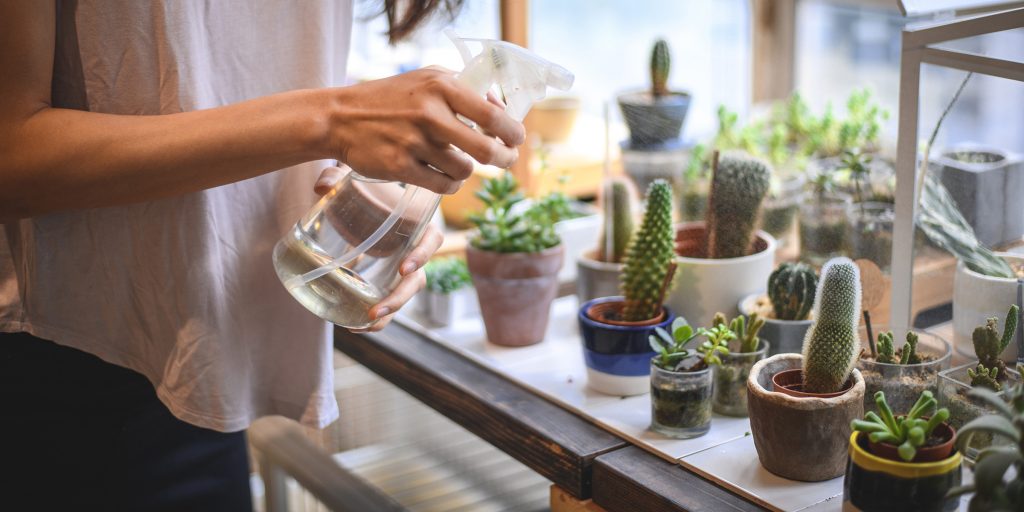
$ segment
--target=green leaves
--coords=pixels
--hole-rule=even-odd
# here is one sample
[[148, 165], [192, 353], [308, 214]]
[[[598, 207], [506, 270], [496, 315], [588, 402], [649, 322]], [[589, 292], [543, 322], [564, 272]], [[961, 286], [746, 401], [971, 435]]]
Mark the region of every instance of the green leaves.
[[460, 258], [448, 258], [431, 260], [424, 267], [427, 282], [426, 288], [431, 291], [443, 294], [448, 294], [471, 284], [471, 278], [466, 263]]
[[513, 213], [513, 207], [525, 198], [518, 190], [518, 185], [511, 173], [505, 172], [501, 176], [485, 180], [482, 189], [474, 193], [484, 204], [485, 208], [484, 212], [471, 214], [468, 219], [478, 228], [478, 233], [470, 242], [478, 249], [504, 253], [539, 252], [559, 244], [560, 240], [554, 229], [553, 215], [565, 215], [560, 199], [542, 199], [540, 203], [520, 214]]
[[921, 417], [927, 415], [935, 409], [937, 402], [931, 391], [924, 391], [908, 414], [901, 416], [895, 416], [886, 402], [884, 393], [880, 390], [873, 395], [879, 413], [871, 411], [867, 412], [864, 420], [852, 420], [850, 429], [868, 434], [870, 440], [876, 443], [883, 442], [896, 445], [899, 457], [905, 461], [912, 461], [918, 448], [924, 445], [935, 428], [949, 417], [949, 411], [944, 408], [934, 412], [929, 420], [925, 420]]
[[[655, 364], [668, 371], [692, 371], [715, 364], [721, 364], [720, 356], [729, 354], [726, 344], [729, 340], [735, 338], [735, 334], [727, 326], [721, 325], [709, 329], [701, 328], [694, 332], [693, 328], [682, 318], [676, 318], [672, 326], [672, 334], [659, 327], [655, 329], [656, 335], [649, 336], [649, 344], [659, 355]], [[696, 348], [695, 352], [701, 355], [701, 363], [688, 369], [679, 368], [680, 363], [695, 354], [686, 348], [691, 341], [701, 335], [708, 339]]]

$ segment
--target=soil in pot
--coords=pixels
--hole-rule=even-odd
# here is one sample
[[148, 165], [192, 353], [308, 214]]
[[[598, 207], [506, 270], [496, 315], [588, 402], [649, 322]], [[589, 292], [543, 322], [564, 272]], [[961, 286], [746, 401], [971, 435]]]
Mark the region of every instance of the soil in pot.
[[709, 430], [712, 413], [712, 386], [711, 371], [708, 367], [697, 371], [671, 372], [652, 365], [651, 390], [652, 418], [651, 430], [671, 437], [682, 438], [696, 437], [704, 434]]
[[640, 321], [627, 321], [623, 320], [623, 310], [625, 306], [624, 301], [616, 301], [614, 302], [602, 302], [594, 304], [585, 311], [586, 316], [592, 320], [610, 325], [627, 326], [643, 326], [654, 325], [660, 323], [665, 319], [666, 313], [663, 307], [658, 316], [648, 320]]
[[809, 393], [803, 391], [803, 378], [802, 369], [791, 369], [778, 372], [772, 376], [773, 390], [793, 397], [814, 398], [831, 398], [841, 396], [851, 389], [854, 383], [852, 378], [847, 380], [841, 390], [831, 393]]

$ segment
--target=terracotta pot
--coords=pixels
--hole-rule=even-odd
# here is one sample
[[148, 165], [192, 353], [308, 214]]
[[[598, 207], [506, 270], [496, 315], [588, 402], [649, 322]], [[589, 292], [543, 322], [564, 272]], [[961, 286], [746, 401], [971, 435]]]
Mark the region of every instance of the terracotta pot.
[[[909, 462], [913, 463], [934, 462], [944, 460], [949, 457], [952, 452], [956, 438], [956, 431], [947, 423], [942, 423], [935, 428], [933, 434], [945, 439], [945, 442], [938, 445], [918, 448], [915, 457]], [[897, 462], [906, 462], [898, 455], [898, 446], [884, 442], [874, 443], [869, 438], [868, 443], [869, 451], [873, 454]]]
[[467, 247], [467, 262], [472, 279], [477, 292], [488, 340], [495, 344], [511, 346], [531, 345], [543, 340], [549, 319], [550, 305], [558, 291], [558, 273], [561, 267], [564, 254], [564, 245], [559, 245], [537, 253], [501, 253], [479, 250], [471, 246]]
[[794, 397], [806, 397], [829, 398], [836, 397], [845, 394], [852, 386], [852, 380], [848, 380], [845, 386], [840, 391], [831, 393], [812, 393], [803, 391], [803, 378], [802, 369], [797, 368], [779, 372], [772, 376], [773, 390]]
[[851, 372], [852, 387], [840, 396], [828, 398], [790, 396], [773, 390], [772, 376], [782, 371], [802, 368], [803, 356], [798, 354], [780, 354], [755, 363], [748, 379], [748, 409], [754, 442], [761, 464], [769, 471], [781, 477], [803, 481], [823, 481], [843, 475], [846, 467], [851, 420], [863, 418], [863, 397], [865, 384], [858, 370]]

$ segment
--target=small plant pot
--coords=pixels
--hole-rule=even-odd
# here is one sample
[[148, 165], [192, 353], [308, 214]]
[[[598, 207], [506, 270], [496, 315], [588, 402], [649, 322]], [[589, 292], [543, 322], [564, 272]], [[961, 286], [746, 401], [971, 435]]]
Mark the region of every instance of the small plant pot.
[[930, 462], [905, 462], [876, 455], [869, 449], [867, 436], [855, 431], [849, 438], [849, 462], [845, 474], [843, 496], [843, 510], [909, 510], [931, 512], [951, 512], [959, 509], [960, 497], [946, 497], [947, 493], [962, 483], [961, 456], [960, 452], [953, 452], [941, 460]]
[[704, 222], [693, 222], [676, 225], [676, 260], [677, 266], [675, 284], [667, 300], [667, 305], [678, 315], [688, 320], [691, 325], [710, 326], [715, 312], [721, 312], [727, 316], [732, 317], [738, 314], [737, 306], [741, 298], [763, 290], [775, 265], [774, 261], [777, 244], [772, 236], [762, 231], [756, 231], [753, 254], [737, 258], [709, 259], [703, 257], [705, 234]]
[[447, 294], [427, 290], [422, 297], [422, 302], [428, 318], [435, 325], [445, 327], [459, 320], [479, 312], [479, 305], [475, 291], [472, 287], [467, 286]]
[[803, 357], [798, 354], [780, 354], [757, 362], [752, 369], [748, 381], [748, 409], [754, 442], [761, 464], [769, 471], [784, 478], [803, 481], [823, 481], [843, 475], [846, 465], [851, 420], [863, 417], [864, 382], [858, 370], [854, 369], [850, 378], [851, 386], [845, 393], [834, 397], [797, 397], [778, 392], [772, 384], [772, 377], [779, 372], [802, 368]]
[[558, 272], [561, 267], [564, 253], [564, 243], [537, 253], [501, 253], [480, 250], [468, 245], [466, 250], [468, 267], [477, 292], [488, 340], [495, 344], [509, 346], [521, 346], [534, 344], [543, 340], [547, 328], [551, 304], [558, 291]]
[[648, 90], [620, 94], [617, 100], [630, 134], [630, 145], [635, 148], [647, 148], [659, 146], [667, 141], [678, 139], [687, 114], [691, 99], [688, 92], [672, 92], [656, 98]]
[[940, 167], [941, 179], [967, 222], [971, 225], [979, 241], [989, 247], [995, 247], [1009, 241], [1019, 239], [1024, 232], [1024, 203], [1018, 199], [1024, 194], [1024, 165], [1020, 159], [998, 148], [968, 145], [962, 145], [944, 151], [932, 160]]
[[845, 255], [846, 228], [848, 211], [852, 198], [843, 194], [827, 194], [823, 195], [812, 193], [807, 195], [800, 208], [800, 225], [801, 259], [819, 267], [831, 258]]
[[624, 141], [621, 145], [621, 157], [623, 170], [632, 179], [638, 190], [645, 191], [654, 180], [663, 179], [673, 184], [677, 184], [680, 179], [680, 169], [684, 167], [688, 159], [688, 153], [687, 149], [680, 140], [672, 140], [656, 146], [634, 146], [631, 141]]
[[742, 417], [747, 416], [747, 381], [751, 369], [756, 362], [765, 358], [770, 346], [767, 341], [760, 340], [757, 352], [731, 352], [727, 355], [721, 356], [722, 364], [713, 367], [714, 380], [712, 404], [714, 412], [724, 415]]
[[598, 261], [594, 257], [598, 250], [594, 249], [583, 253], [577, 260], [577, 270], [576, 295], [581, 303], [597, 298], [614, 296], [620, 293], [619, 279], [623, 268], [623, 263], [613, 263]]
[[[953, 342], [957, 352], [969, 358], [976, 358], [973, 347], [972, 334], [975, 327], [985, 324], [987, 317], [998, 317], [1001, 325], [1004, 319], [1008, 306], [1017, 303], [1017, 280], [1013, 279], [986, 276], [969, 269], [963, 262], [958, 262], [954, 276], [953, 305]], [[1018, 340], [1024, 335], [1024, 331], [1018, 330], [1017, 335], [1001, 355], [1004, 361], [1009, 364], [1016, 361], [1018, 356]], [[1007, 253], [996, 253], [1015, 268], [1020, 268], [1024, 263], [1024, 257]]]
[[[917, 353], [924, 359], [922, 363], [905, 365], [878, 362], [871, 358], [865, 326], [860, 326], [860, 338], [862, 342], [862, 357], [858, 359], [857, 366], [865, 381], [865, 410], [875, 410], [874, 394], [878, 391], [883, 391], [887, 402], [895, 414], [907, 414], [923, 392], [927, 390], [938, 396], [938, 376], [940, 372], [949, 368], [952, 357], [952, 350], [950, 344], [940, 337], [924, 331], [908, 329], [918, 334]], [[905, 342], [906, 328], [899, 329], [877, 324], [872, 330], [876, 340], [879, 333], [892, 330], [894, 336], [894, 346], [901, 347]]]
[[[927, 445], [917, 448], [915, 456], [910, 462], [915, 463], [937, 462], [946, 459], [952, 454], [956, 438], [955, 430], [946, 423], [942, 423], [935, 428], [932, 435], [945, 441], [932, 445]], [[869, 451], [873, 454], [897, 462], [903, 462], [898, 453], [898, 446], [884, 442], [872, 442], [869, 437], [868, 442]]]
[[[987, 415], [999, 413], [986, 402], [967, 395], [972, 388], [967, 370], [977, 368], [978, 360], [970, 363], [939, 372], [938, 391], [938, 397], [939, 407], [947, 407], [951, 413], [948, 422], [954, 429], [959, 430], [967, 423], [976, 418]], [[980, 450], [992, 445], [993, 441], [992, 436], [986, 433], [976, 433], [972, 437], [963, 454], [968, 460], [973, 461]], [[1008, 377], [1003, 384], [1003, 389], [998, 395], [1005, 398], [1008, 389], [1021, 381], [1021, 377], [1016, 371], [1007, 369], [1006, 373]]]
[[803, 189], [806, 182], [805, 176], [800, 173], [792, 173], [777, 182], [773, 182], [772, 190], [765, 200], [760, 221], [760, 228], [770, 234], [778, 240], [780, 245], [785, 246], [794, 238], [793, 230], [804, 194]]
[[888, 203], [865, 202], [852, 204], [848, 211], [847, 228], [847, 238], [849, 257], [853, 259], [866, 259], [875, 263], [884, 272], [889, 273], [891, 266], [891, 262], [895, 213], [894, 204]]
[[[599, 237], [602, 224], [602, 219], [596, 208], [586, 203], [572, 201], [571, 208], [581, 216], [559, 221], [554, 224], [554, 229], [565, 248], [564, 260], [568, 262], [577, 261], [588, 246]], [[558, 275], [560, 283], [576, 281], [578, 267], [570, 264], [562, 266]]]
[[[768, 356], [784, 353], [801, 353], [804, 339], [807, 331], [813, 323], [812, 319], [798, 321], [769, 318], [762, 315], [765, 322], [758, 336], [769, 343], [769, 351]], [[739, 311], [747, 317], [758, 309], [757, 303], [764, 296], [763, 292], [746, 296], [739, 304]]]
[[601, 316], [604, 311], [621, 311], [623, 297], [619, 296], [597, 298], [586, 302], [579, 308], [578, 321], [583, 344], [583, 353], [588, 375], [587, 386], [601, 393], [619, 396], [639, 395], [649, 391], [650, 360], [655, 354], [649, 343], [649, 336], [654, 334], [657, 327], [669, 330], [674, 317], [669, 309], [663, 308], [662, 316], [647, 322], [610, 322]]
[[[652, 415], [651, 430], [670, 437], [683, 439], [701, 436], [709, 432], [712, 414], [712, 389], [713, 385], [712, 370], [708, 368], [691, 372], [680, 372], [664, 370], [650, 361], [650, 384]], [[696, 360], [683, 363], [691, 366]]]

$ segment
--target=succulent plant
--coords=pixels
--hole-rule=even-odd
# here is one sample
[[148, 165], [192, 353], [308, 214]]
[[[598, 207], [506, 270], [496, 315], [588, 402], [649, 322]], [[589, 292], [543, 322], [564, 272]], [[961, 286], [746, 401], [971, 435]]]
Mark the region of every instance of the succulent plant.
[[1017, 305], [1011, 305], [1004, 322], [1004, 327], [1001, 337], [997, 327], [998, 317], [987, 318], [986, 325], [975, 328], [972, 334], [974, 347], [979, 363], [976, 371], [969, 369], [968, 373], [972, 386], [983, 386], [997, 391], [1001, 390], [1001, 382], [1006, 379], [1006, 368], [1000, 356], [1013, 338], [1016, 331], [1020, 311]]
[[447, 258], [430, 260], [424, 267], [426, 278], [426, 288], [434, 293], [448, 294], [470, 285], [472, 283], [466, 262], [460, 258], [451, 257]]
[[734, 333], [738, 342], [738, 349], [734, 352], [741, 353], [747, 353], [756, 352], [760, 343], [759, 332], [765, 323], [764, 319], [759, 317], [758, 313], [755, 312], [749, 315], [749, 320], [741, 314], [730, 321], [729, 322], [723, 313], [717, 312], [714, 316], [712, 322], [713, 327], [721, 326], [726, 326]]
[[752, 245], [756, 225], [763, 200], [770, 187], [771, 171], [770, 167], [766, 162], [738, 152], [728, 152], [721, 155], [717, 163], [712, 184], [710, 209], [707, 213], [708, 257], [712, 259], [734, 258], [748, 255]]
[[651, 55], [650, 70], [652, 87], [651, 92], [654, 97], [657, 98], [668, 94], [667, 82], [671, 66], [671, 57], [667, 42], [663, 39], [659, 39], [655, 42]]
[[529, 252], [539, 252], [560, 244], [560, 238], [554, 230], [552, 219], [536, 210], [528, 215], [517, 215], [513, 213], [513, 207], [525, 198], [518, 190], [518, 184], [511, 173], [506, 172], [500, 176], [485, 180], [482, 189], [477, 191], [475, 195], [485, 204], [485, 210], [481, 213], [470, 214], [469, 219], [479, 230], [477, 235], [471, 239], [471, 244], [477, 249], [502, 253]]
[[796, 263], [784, 262], [770, 275], [768, 281], [768, 295], [771, 301], [776, 319], [783, 320], [806, 320], [813, 306], [818, 280], [817, 276], [813, 268], [805, 263]]
[[861, 311], [861, 288], [859, 270], [856, 264], [848, 258], [842, 257], [830, 260], [823, 266], [814, 304], [814, 322], [805, 337], [803, 347], [803, 388], [808, 393], [831, 393], [840, 391], [848, 379], [855, 362], [860, 344], [857, 330]]
[[[609, 203], [605, 205], [605, 211], [611, 213], [605, 217], [598, 252], [598, 260], [606, 262], [621, 263], [625, 256], [627, 247], [634, 231], [633, 208], [633, 191], [631, 183], [625, 178], [614, 178], [609, 183], [610, 189], [604, 200]], [[606, 237], [610, 231], [612, 235], [612, 242], [609, 247]], [[607, 252], [610, 247], [611, 253]]]
[[628, 247], [620, 282], [621, 289], [625, 300], [622, 320], [634, 322], [648, 320], [654, 318], [660, 313], [664, 296], [671, 283], [666, 283], [666, 279], [674, 262], [674, 232], [672, 220], [673, 195], [671, 185], [661, 178], [650, 184], [646, 197], [646, 207], [641, 225]]
[[[656, 335], [649, 335], [649, 343], [653, 350], [659, 354], [652, 362], [661, 368], [670, 371], [697, 371], [712, 365], [721, 365], [720, 355], [729, 355], [727, 345], [729, 341], [736, 338], [736, 334], [723, 324], [715, 325], [710, 329], [700, 328], [695, 331], [682, 317], [674, 319], [671, 334], [659, 327], [655, 329]], [[701, 360], [689, 368], [680, 368], [681, 363], [694, 354], [686, 347], [694, 339], [701, 336], [708, 338], [694, 351], [701, 356]]]
[[[874, 398], [878, 411], [877, 415], [874, 411], [866, 412], [864, 420], [852, 420], [851, 429], [868, 435], [870, 440], [875, 443], [883, 442], [896, 445], [899, 457], [907, 462], [913, 461], [918, 448], [924, 445], [935, 428], [949, 418], [950, 412], [945, 407], [935, 411], [937, 402], [931, 391], [925, 390], [910, 411], [906, 415], [895, 416], [887, 403], [883, 391], [875, 392]], [[921, 417], [925, 415], [930, 415], [929, 420]]]
[[916, 347], [920, 337], [914, 332], [908, 331], [906, 335], [906, 344], [897, 352], [894, 347], [894, 337], [892, 331], [879, 333], [877, 340], [877, 348], [878, 354], [875, 360], [880, 363], [893, 364], [918, 364], [923, 361], [916, 351]]

